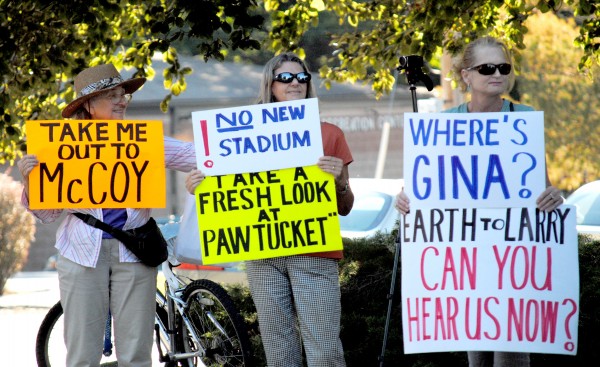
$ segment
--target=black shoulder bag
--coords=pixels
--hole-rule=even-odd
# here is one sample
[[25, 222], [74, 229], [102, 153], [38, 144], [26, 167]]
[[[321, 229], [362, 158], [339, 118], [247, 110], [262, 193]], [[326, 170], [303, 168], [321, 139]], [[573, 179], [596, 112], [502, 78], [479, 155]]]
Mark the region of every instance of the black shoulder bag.
[[128, 230], [121, 230], [107, 224], [91, 215], [77, 212], [71, 213], [87, 224], [108, 233], [121, 242], [137, 257], [146, 265], [152, 267], [158, 266], [168, 258], [167, 244], [155, 220], [151, 217], [143, 226]]

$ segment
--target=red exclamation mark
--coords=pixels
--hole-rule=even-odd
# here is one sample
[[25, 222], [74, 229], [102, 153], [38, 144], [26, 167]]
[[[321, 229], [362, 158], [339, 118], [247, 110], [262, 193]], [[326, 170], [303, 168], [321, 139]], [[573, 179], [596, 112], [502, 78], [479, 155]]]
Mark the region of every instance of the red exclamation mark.
[[[209, 156], [210, 154], [209, 149], [208, 136], [207, 121], [205, 120], [201, 120], [200, 123], [202, 133], [202, 137], [204, 146], [205, 156]], [[204, 166], [210, 168], [214, 165], [212, 160], [207, 160], [204, 162]]]

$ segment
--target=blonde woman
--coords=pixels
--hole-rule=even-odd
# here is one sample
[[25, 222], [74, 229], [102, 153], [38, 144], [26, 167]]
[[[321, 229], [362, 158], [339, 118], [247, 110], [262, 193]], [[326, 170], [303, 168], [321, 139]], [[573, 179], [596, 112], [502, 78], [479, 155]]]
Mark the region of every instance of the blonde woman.
[[[482, 37], [468, 44], [461, 55], [456, 58], [453, 70], [456, 80], [463, 91], [470, 91], [471, 95], [470, 101], [444, 111], [450, 113], [495, 112], [526, 111], [533, 111], [533, 107], [514, 103], [502, 97], [511, 90], [514, 84], [514, 70], [511, 59], [511, 55], [506, 45], [497, 39], [490, 37]], [[468, 351], [469, 367], [526, 367], [530, 365], [528, 353], [492, 352]], [[537, 199], [536, 204], [540, 210], [552, 211], [564, 202], [558, 189], [552, 186], [546, 173], [546, 188]], [[395, 206], [400, 213], [405, 214], [410, 211], [410, 201], [402, 190], [396, 197]]]

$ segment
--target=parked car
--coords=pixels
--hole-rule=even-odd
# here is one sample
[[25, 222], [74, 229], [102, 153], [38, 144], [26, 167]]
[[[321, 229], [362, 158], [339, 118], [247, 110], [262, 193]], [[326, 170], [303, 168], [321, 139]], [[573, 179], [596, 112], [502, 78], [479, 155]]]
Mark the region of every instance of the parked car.
[[355, 197], [353, 208], [347, 216], [339, 216], [340, 220], [341, 233], [343, 237], [352, 238], [368, 238], [378, 232], [386, 233], [390, 233], [393, 229], [399, 217], [398, 213], [394, 206], [395, 195], [402, 189], [404, 183], [404, 179], [350, 178], [350, 185]]
[[577, 189], [566, 199], [565, 203], [570, 204], [575, 206], [577, 211], [577, 232], [587, 234], [600, 235], [600, 179], [583, 185]]

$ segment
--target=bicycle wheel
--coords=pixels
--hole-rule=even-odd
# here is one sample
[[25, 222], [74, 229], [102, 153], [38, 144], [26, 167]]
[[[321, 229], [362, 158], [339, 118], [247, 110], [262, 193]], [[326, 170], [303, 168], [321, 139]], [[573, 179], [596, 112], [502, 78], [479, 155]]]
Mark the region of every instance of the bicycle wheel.
[[45, 367], [66, 365], [66, 350], [63, 339], [63, 325], [62, 321], [63, 309], [59, 301], [48, 311], [41, 324], [36, 339], [36, 359], [39, 367]]
[[201, 358], [203, 363], [208, 367], [217, 366], [250, 366], [250, 343], [246, 326], [244, 321], [237, 310], [232, 300], [224, 289], [219, 285], [206, 279], [192, 281], [183, 291], [183, 299], [186, 303], [185, 316], [193, 327], [201, 346], [196, 344], [184, 325], [186, 339], [183, 344], [187, 352], [205, 349], [205, 355]]
[[[66, 365], [66, 347], [64, 343], [64, 328], [63, 309], [61, 303], [57, 302], [48, 312], [41, 323], [36, 339], [36, 345], [35, 350], [38, 367], [58, 367]], [[101, 367], [114, 367], [118, 366], [115, 352], [108, 356], [102, 356], [101, 363]], [[166, 320], [166, 311], [161, 308], [157, 302], [156, 309], [157, 314], [162, 320]], [[158, 356], [157, 351], [153, 350], [153, 364], [158, 365]]]
[[[61, 303], [57, 302], [48, 312], [42, 322], [38, 331], [36, 342], [36, 359], [39, 367], [57, 367], [66, 365], [66, 347], [64, 343], [64, 326], [63, 309]], [[101, 367], [117, 367], [116, 357], [114, 353], [108, 356], [102, 356], [101, 363]]]

